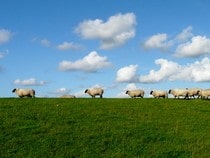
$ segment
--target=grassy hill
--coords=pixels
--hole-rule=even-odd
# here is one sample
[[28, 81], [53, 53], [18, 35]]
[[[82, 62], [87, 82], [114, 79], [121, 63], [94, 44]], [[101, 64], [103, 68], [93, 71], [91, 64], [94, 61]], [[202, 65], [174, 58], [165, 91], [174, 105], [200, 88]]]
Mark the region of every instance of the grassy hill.
[[191, 157], [195, 158], [210, 157], [210, 102], [207, 100], [187, 100], [165, 99], [70, 99], [51, 99], [37, 98], [33, 99], [3, 98], [0, 101], [0, 153], [1, 157], [92, 157], [143, 157], [147, 158], [184, 157]]

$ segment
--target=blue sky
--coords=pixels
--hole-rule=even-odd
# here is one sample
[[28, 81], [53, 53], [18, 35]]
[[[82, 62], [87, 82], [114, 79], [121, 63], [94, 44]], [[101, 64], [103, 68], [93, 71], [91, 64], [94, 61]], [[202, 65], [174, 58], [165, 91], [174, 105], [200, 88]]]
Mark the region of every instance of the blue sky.
[[209, 20], [210, 10], [210, 1], [206, 0], [179, 0], [175, 1], [163, 0], [93, 0], [89, 1], [83, 0], [21, 0], [17, 1], [9, 0], [1, 0], [0, 13], [0, 97], [17, 97], [11, 92], [13, 88], [32, 88], [36, 90], [36, 97], [58, 97], [65, 94], [70, 94], [79, 97], [90, 97], [83, 93], [86, 88], [101, 87], [105, 90], [104, 97], [127, 97], [124, 92], [129, 89], [143, 89], [146, 93], [145, 97], [150, 97], [149, 92], [154, 89], [168, 90], [172, 88], [185, 88], [190, 87], [209, 88], [210, 74], [210, 24]]

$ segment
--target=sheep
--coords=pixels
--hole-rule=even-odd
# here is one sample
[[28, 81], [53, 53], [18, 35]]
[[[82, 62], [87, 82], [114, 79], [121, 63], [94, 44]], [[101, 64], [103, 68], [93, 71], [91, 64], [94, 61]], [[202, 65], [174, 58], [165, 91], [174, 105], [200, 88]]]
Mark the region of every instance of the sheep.
[[12, 92], [17, 94], [20, 98], [26, 97], [35, 98], [35, 90], [31, 89], [22, 89], [16, 88], [12, 90]]
[[202, 89], [204, 90], [199, 90], [198, 95], [199, 93], [199, 97], [200, 95], [202, 99], [208, 99], [208, 98], [210, 95], [210, 89]]
[[178, 100], [181, 95], [184, 99], [189, 99], [188, 92], [188, 90], [186, 89], [170, 89], [169, 92], [170, 95], [171, 93], [174, 97], [175, 99], [177, 96]]
[[132, 98], [140, 97], [143, 98], [144, 96], [144, 91], [139, 89], [140, 90], [127, 90], [126, 93], [127, 94]]
[[58, 98], [76, 98], [76, 96], [72, 95], [63, 95]]
[[93, 88], [91, 89], [86, 89], [85, 92], [86, 93], [90, 95], [91, 96], [93, 97], [91, 98], [95, 98], [96, 95], [99, 95], [101, 99], [103, 96], [104, 90], [101, 88]]
[[168, 93], [166, 91], [160, 90], [153, 90], [150, 92], [151, 93], [149, 94], [154, 96], [154, 98], [158, 98], [163, 97], [164, 98], [168, 98]]
[[199, 91], [202, 89], [196, 88], [189, 88], [191, 89], [186, 88], [188, 91], [188, 97], [193, 97], [194, 99], [196, 95], [197, 96], [199, 97]]

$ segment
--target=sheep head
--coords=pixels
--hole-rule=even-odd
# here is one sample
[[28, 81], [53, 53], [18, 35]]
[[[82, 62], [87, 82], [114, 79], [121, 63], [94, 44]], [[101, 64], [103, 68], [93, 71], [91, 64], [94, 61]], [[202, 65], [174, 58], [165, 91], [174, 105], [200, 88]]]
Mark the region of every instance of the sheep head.
[[16, 90], [16, 88], [12, 90], [13, 94]]

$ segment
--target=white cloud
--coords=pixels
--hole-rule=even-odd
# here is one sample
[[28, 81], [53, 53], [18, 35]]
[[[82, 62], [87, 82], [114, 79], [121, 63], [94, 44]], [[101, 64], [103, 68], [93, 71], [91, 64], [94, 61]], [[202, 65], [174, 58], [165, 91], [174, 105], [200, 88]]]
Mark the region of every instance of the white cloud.
[[193, 37], [192, 38], [190, 42], [187, 42], [179, 45], [176, 50], [175, 52], [175, 56], [178, 57], [196, 57], [207, 54], [210, 54], [210, 39], [205, 36], [195, 36]]
[[151, 70], [148, 75], [143, 75], [139, 77], [139, 81], [143, 83], [151, 83], [160, 82], [166, 80], [168, 80], [169, 77], [175, 73], [180, 70], [179, 65], [177, 63], [170, 61], [169, 61], [165, 59], [157, 59], [156, 61], [155, 59], [155, 64], [158, 65], [160, 65], [160, 69], [156, 71], [155, 70]]
[[104, 87], [105, 86], [98, 83], [96, 84], [91, 86], [90, 89], [93, 88], [100, 88], [107, 89]]
[[185, 42], [186, 41], [193, 36], [192, 30], [192, 26], [188, 26], [187, 28], [183, 29], [181, 33], [176, 36], [176, 40], [178, 40], [180, 42]]
[[82, 46], [78, 44], [72, 42], [68, 42], [64, 41], [63, 43], [58, 45], [57, 48], [59, 50], [64, 51], [72, 49], [72, 50], [76, 50], [81, 48]]
[[200, 61], [197, 61], [191, 64], [189, 64], [181, 66], [181, 70], [176, 74], [172, 76], [171, 75], [171, 80], [183, 80], [188, 81], [201, 82], [205, 82], [210, 81], [210, 72], [209, 74], [210, 66], [210, 59], [208, 58], [204, 58]]
[[93, 20], [87, 20], [79, 24], [79, 25], [75, 30], [75, 32], [79, 34], [85, 39], [99, 39], [100, 41], [100, 48], [103, 49], [110, 49], [115, 47], [120, 46], [127, 42], [127, 41], [135, 36], [135, 32], [136, 18], [135, 14], [131, 13], [126, 13], [128, 14], [119, 14], [109, 17], [109, 18], [106, 22], [102, 22], [104, 21], [99, 19]]
[[135, 82], [137, 81], [137, 77], [136, 73], [138, 66], [139, 65], [129, 65], [129, 66], [121, 68], [117, 71], [117, 75], [116, 80], [118, 82]]
[[143, 43], [143, 47], [146, 49], [155, 49], [166, 50], [172, 45], [172, 41], [168, 41], [168, 39], [167, 34], [163, 33], [159, 33], [159, 34], [154, 35], [150, 37]]
[[31, 79], [19, 80], [21, 79], [16, 79], [14, 82], [14, 84], [18, 85], [27, 86], [42, 86], [46, 84], [46, 82], [44, 81], [38, 81], [34, 78], [29, 78]]
[[101, 69], [111, 66], [111, 63], [106, 59], [108, 58], [104, 56], [100, 56], [96, 51], [92, 51], [86, 56], [82, 59], [78, 60], [74, 62], [70, 61], [63, 61], [59, 63], [59, 70], [62, 71], [77, 71], [92, 72], [96, 72]]
[[7, 42], [11, 39], [12, 35], [12, 33], [8, 30], [4, 29], [0, 29], [0, 44], [6, 43]]
[[138, 89], [138, 88], [135, 83], [131, 83], [129, 84], [128, 84], [124, 90], [124, 91], [129, 90], [134, 90]]
[[148, 75], [141, 75], [139, 78], [139, 82], [142, 83], [156, 83], [164, 81], [174, 81], [179, 80], [186, 81], [201, 82], [205, 82], [210, 81], [210, 72], [209, 74], [210, 66], [210, 59], [208, 58], [204, 58], [200, 61], [197, 61], [193, 63], [184, 65], [179, 65], [178, 63], [166, 60], [167, 59], [159, 59], [154, 62], [161, 67], [156, 72], [155, 70], [151, 70]]
[[45, 39], [41, 39], [40, 42], [43, 46], [48, 47], [52, 46], [51, 45], [51, 42], [49, 40]]
[[136, 85], [135, 83], [131, 83], [127, 84], [125, 88], [121, 89], [120, 92], [115, 96], [118, 98], [129, 98], [131, 97], [127, 95], [126, 92], [128, 90], [134, 90], [139, 89]]
[[54, 92], [59, 95], [62, 95], [67, 94], [65, 95], [69, 94], [70, 90], [67, 88], [65, 88], [63, 87], [58, 89]]

